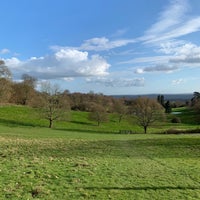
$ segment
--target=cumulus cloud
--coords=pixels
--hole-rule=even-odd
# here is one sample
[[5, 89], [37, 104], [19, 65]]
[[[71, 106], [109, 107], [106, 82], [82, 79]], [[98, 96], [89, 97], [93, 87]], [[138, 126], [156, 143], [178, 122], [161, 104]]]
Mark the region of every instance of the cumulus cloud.
[[195, 64], [200, 64], [200, 47], [194, 44], [190, 43], [185, 43], [185, 44], [176, 48], [176, 52], [174, 56], [175, 57], [172, 57], [169, 61], [169, 62], [174, 63], [179, 63], [192, 64], [190, 65]]
[[116, 78], [98, 78], [96, 79], [92, 78], [88, 78], [87, 81], [88, 83], [92, 83], [99, 84], [103, 85], [107, 87], [140, 87], [144, 86], [144, 82], [145, 82], [144, 78], [118, 78], [120, 79]]
[[143, 68], [137, 68], [135, 71], [135, 73], [140, 74], [150, 72], [161, 72], [170, 73], [174, 71], [179, 69], [178, 66], [175, 65], [173, 66], [165, 64], [157, 64], [159, 65], [145, 67]]
[[160, 48], [156, 51], [166, 54], [167, 55], [162, 56], [158, 56], [144, 57], [136, 58], [128, 61], [125, 63], [139, 63], [144, 65], [148, 65], [150, 66], [142, 67], [138, 67], [135, 71], [136, 74], [140, 74], [150, 72], [161, 72], [170, 73], [187, 66], [188, 67], [199, 66], [200, 62], [200, 46], [198, 46], [190, 42], [174, 40], [170, 41], [164, 42], [160, 44]]
[[177, 40], [168, 40], [170, 41], [161, 42], [158, 47], [158, 50], [155, 51], [159, 53], [169, 54], [173, 55], [180, 51], [185, 44], [185, 41]]
[[108, 70], [110, 66], [106, 60], [102, 56], [98, 55], [93, 55], [89, 56], [88, 52], [74, 49], [68, 49], [60, 49], [54, 52], [53, 54], [42, 57], [33, 57], [27, 60], [23, 61], [19, 60], [19, 59], [14, 57], [10, 59], [5, 59], [6, 64], [10, 68], [14, 75], [19, 76], [24, 73], [27, 73], [38, 78], [43, 79], [52, 79], [61, 78], [76, 77], [99, 76], [103, 76], [108, 74]]
[[23, 62], [18, 59], [19, 58], [13, 57], [12, 58], [6, 59], [4, 59], [5, 62], [7, 66], [11, 69], [16, 69], [20, 68], [21, 65], [22, 67]]
[[59, 51], [55, 53], [55, 56], [56, 60], [60, 61], [63, 62], [61, 61], [65, 61], [67, 60], [71, 62], [76, 63], [84, 61], [87, 61], [88, 57], [88, 52], [84, 52], [73, 49], [60, 49]]
[[160, 44], [160, 47], [158, 51], [166, 54], [170, 54], [172, 55], [167, 58], [169, 58], [168, 61], [170, 63], [174, 63], [178, 64], [181, 63], [190, 64], [191, 67], [194, 64], [199, 64], [200, 62], [200, 46], [198, 46], [190, 42], [173, 40], [174, 41], [170, 41], [166, 42]]

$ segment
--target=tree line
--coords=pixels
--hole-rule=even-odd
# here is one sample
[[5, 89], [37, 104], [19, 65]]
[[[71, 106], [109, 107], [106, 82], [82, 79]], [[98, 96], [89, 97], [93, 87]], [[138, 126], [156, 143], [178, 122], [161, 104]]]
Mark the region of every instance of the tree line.
[[111, 96], [107, 96], [102, 94], [97, 94], [93, 92], [85, 93], [71, 93], [67, 90], [61, 91], [58, 85], [47, 82], [42, 83], [40, 91], [36, 90], [37, 80], [36, 78], [32, 76], [27, 74], [23, 74], [21, 78], [23, 80], [20, 82], [14, 82], [12, 79], [12, 75], [10, 71], [3, 61], [0, 60], [0, 104], [12, 104], [29, 106], [40, 109], [42, 117], [49, 121], [49, 127], [52, 129], [54, 121], [64, 119], [68, 116], [71, 110], [80, 111], [84, 111], [89, 112], [89, 118], [94, 121], [96, 121], [98, 126], [103, 122], [108, 121], [108, 113], [116, 113], [118, 117], [119, 124], [125, 115], [130, 115], [134, 116], [137, 120], [138, 125], [142, 126], [146, 134], [147, 128], [157, 119], [161, 120], [164, 113], [170, 113], [172, 105], [169, 101], [164, 101], [164, 96], [160, 96], [156, 99], [152, 99], [144, 97], [138, 97], [137, 99], [115, 98]]

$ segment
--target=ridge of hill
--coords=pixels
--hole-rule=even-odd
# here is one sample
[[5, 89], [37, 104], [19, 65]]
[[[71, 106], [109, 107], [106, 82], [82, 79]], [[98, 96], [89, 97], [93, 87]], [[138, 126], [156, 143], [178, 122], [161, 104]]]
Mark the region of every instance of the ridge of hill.
[[183, 101], [192, 100], [190, 99], [194, 96], [193, 95], [192, 93], [187, 93], [185, 94], [144, 94], [138, 95], [140, 94], [136, 95], [111, 95], [112, 97], [117, 98], [127, 98], [132, 99], [140, 97], [156, 98], [154, 99], [156, 99], [158, 95], [163, 95], [165, 99], [165, 100], [176, 101]]

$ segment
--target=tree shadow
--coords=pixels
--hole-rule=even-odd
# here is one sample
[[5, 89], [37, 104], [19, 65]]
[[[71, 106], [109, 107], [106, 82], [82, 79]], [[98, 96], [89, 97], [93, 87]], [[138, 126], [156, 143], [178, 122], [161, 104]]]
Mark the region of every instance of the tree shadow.
[[85, 125], [91, 125], [96, 126], [94, 124], [90, 122], [86, 122], [76, 121], [70, 121], [71, 123]]
[[36, 127], [37, 126], [38, 127], [42, 127], [40, 126], [30, 122], [23, 122], [12, 120], [4, 119], [0, 119], [0, 124], [1, 124], [11, 127], [23, 126], [27, 126]]
[[[72, 128], [74, 129], [70, 128], [54, 128], [54, 130], [65, 131], [73, 132], [88, 133], [97, 133], [98, 135], [98, 133], [102, 134], [100, 133], [105, 134], [116, 134], [120, 133], [116, 131], [111, 131], [97, 130], [82, 129], [78, 129]], [[94, 125], [92, 126], [96, 126], [98, 125]]]
[[22, 121], [10, 119], [0, 119], [0, 124], [10, 127], [34, 127], [47, 128], [48, 126], [48, 122], [47, 124], [41, 123], [40, 123], [39, 119], [38, 121], [30, 122], [32, 121], [26, 122], [28, 121]]
[[194, 186], [157, 186], [159, 187], [155, 186], [147, 186], [141, 187], [141, 186], [125, 187], [98, 187], [93, 186], [89, 187], [83, 187], [83, 189], [90, 190], [133, 190], [137, 191], [144, 190], [189, 190], [187, 189], [192, 190], [199, 190], [200, 188], [200, 187]]

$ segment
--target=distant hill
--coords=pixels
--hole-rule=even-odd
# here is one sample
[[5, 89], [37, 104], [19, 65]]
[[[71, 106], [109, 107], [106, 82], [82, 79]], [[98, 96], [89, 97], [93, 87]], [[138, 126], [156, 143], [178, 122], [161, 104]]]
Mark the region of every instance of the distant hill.
[[[162, 94], [160, 95], [163, 95], [165, 100], [174, 101], [184, 101], [191, 100], [191, 99], [193, 96], [192, 92], [191, 94]], [[156, 99], [158, 98], [156, 97], [161, 94], [143, 94], [144, 95], [112, 95], [112, 97], [117, 98], [126, 98], [130, 99], [134, 98], [132, 99], [139, 97], [146, 97], [154, 99]]]

